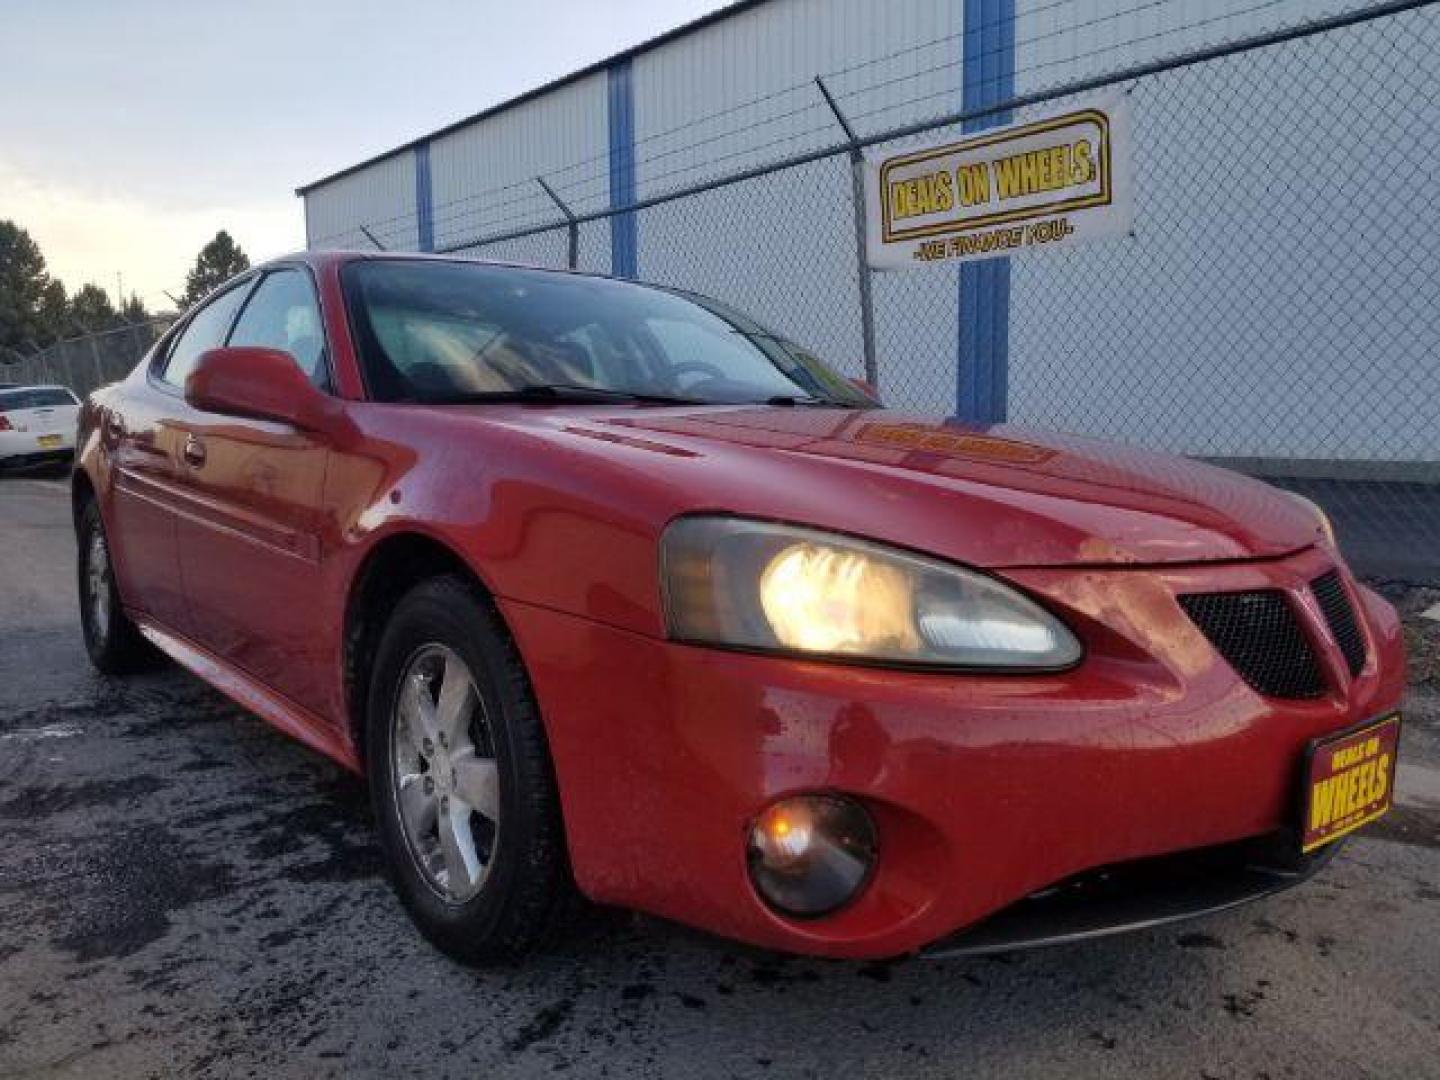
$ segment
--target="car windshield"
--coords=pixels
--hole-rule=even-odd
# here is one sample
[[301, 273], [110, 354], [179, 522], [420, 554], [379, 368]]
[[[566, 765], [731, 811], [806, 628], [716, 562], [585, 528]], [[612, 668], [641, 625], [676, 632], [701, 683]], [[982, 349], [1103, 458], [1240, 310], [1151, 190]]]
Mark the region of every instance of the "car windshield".
[[72, 406], [78, 403], [76, 398], [66, 389], [41, 387], [10, 390], [0, 390], [0, 411]]
[[409, 260], [359, 260], [345, 267], [344, 284], [371, 397], [384, 401], [451, 402], [549, 395], [687, 403], [722, 404], [753, 402], [869, 407], [871, 399], [804, 349], [715, 301], [666, 289], [568, 273], [461, 262]]

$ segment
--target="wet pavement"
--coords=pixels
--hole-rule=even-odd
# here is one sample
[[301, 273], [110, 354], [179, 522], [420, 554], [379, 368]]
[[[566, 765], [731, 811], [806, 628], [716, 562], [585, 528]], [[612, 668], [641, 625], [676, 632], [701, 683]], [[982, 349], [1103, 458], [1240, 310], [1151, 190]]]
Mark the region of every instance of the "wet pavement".
[[475, 973], [446, 961], [416, 935], [383, 880], [363, 785], [171, 666], [123, 683], [93, 675], [82, 654], [73, 595], [73, 545], [63, 482], [0, 478], [0, 1077], [442, 1076], [907, 1077], [1440, 1077], [1440, 626], [1418, 616], [1440, 596], [1385, 583], [1411, 616], [1418, 666], [1408, 708], [1397, 811], [1346, 848], [1318, 879], [1294, 891], [1203, 922], [1078, 946], [969, 962], [836, 963], [771, 956], [646, 918], [597, 912], [555, 951], [515, 968]]

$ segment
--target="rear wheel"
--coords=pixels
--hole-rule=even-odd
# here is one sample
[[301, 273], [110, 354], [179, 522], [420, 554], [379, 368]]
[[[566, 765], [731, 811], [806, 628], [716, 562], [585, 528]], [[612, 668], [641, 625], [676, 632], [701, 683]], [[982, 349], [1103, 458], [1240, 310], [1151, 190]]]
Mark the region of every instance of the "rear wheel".
[[82, 628], [87, 652], [93, 665], [104, 674], [115, 676], [128, 674], [147, 666], [154, 655], [136, 627], [122, 609], [115, 581], [110, 550], [97, 504], [92, 498], [86, 504], [80, 517], [77, 533], [78, 550], [77, 577]]
[[425, 935], [442, 950], [463, 962], [479, 964], [515, 958], [538, 946], [561, 922], [573, 896], [555, 781], [542, 726], [521, 661], [491, 603], [465, 581], [448, 575], [418, 584], [397, 605], [377, 650], [367, 708], [367, 765], [379, 829], [398, 894]]

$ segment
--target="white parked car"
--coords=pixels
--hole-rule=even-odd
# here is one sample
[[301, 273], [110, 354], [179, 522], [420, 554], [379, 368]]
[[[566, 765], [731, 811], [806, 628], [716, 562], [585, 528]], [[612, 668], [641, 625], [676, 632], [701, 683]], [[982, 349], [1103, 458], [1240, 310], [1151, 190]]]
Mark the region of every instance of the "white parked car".
[[69, 461], [72, 457], [80, 402], [68, 388], [57, 386], [29, 386], [0, 389], [0, 468]]

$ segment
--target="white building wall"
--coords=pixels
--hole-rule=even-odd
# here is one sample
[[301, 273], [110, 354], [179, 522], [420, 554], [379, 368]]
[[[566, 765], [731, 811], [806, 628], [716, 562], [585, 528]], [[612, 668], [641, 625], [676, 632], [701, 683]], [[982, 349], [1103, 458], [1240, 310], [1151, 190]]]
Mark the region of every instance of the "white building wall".
[[[606, 74], [601, 72], [533, 98], [434, 140], [431, 145], [431, 168], [436, 248], [445, 249], [475, 237], [556, 221], [560, 212], [535, 180], [542, 176], [576, 214], [608, 206], [609, 190]], [[485, 255], [564, 266], [565, 248], [562, 235], [513, 241], [509, 251], [487, 249]]]
[[417, 222], [415, 211], [415, 166], [413, 152], [403, 151], [307, 192], [305, 198], [307, 246], [313, 249], [366, 249], [372, 246], [359, 227], [364, 224], [388, 249], [415, 249], [418, 245]]
[[1186, 0], [1074, 0], [1057, 6], [1056, 0], [1015, 0], [1016, 90], [1021, 94], [1047, 89], [1140, 64], [1189, 53], [1367, 6], [1366, 0]]
[[[957, 86], [962, 4], [947, 0], [776, 0], [713, 23], [633, 60], [637, 194], [640, 199], [836, 143], [844, 136], [814, 81], [822, 74], [858, 133], [881, 130], [934, 113], [937, 93], [946, 97]], [[863, 373], [849, 161], [838, 157], [642, 212], [638, 222], [639, 276], [696, 289], [734, 303], [811, 348], [850, 375]], [[956, 320], [953, 300], [926, 311], [924, 319], [895, 321], [883, 342], [891, 358], [913, 357], [918, 361], [906, 377], [884, 386], [900, 403], [942, 408], [953, 402]]]
[[[1056, 252], [1033, 252], [1012, 260], [1009, 384], [1010, 417], [1018, 422], [1114, 437], [1154, 447], [1219, 457], [1440, 460], [1440, 385], [1432, 358], [1440, 354], [1440, 323], [1423, 315], [1440, 305], [1440, 276], [1408, 273], [1404, 292], [1367, 290], [1367, 282], [1395, 280], [1397, 263], [1417, 258], [1407, 238], [1433, 234], [1440, 221], [1436, 203], [1413, 192], [1384, 197], [1397, 147], [1412, 162], [1440, 160], [1440, 135], [1434, 96], [1412, 68], [1386, 61], [1398, 36], [1418, 35], [1417, 48], [1440, 47], [1436, 20], [1419, 13], [1301, 42], [1207, 63], [1141, 81], [1132, 92], [1135, 235]], [[1072, 17], [1090, 25], [1056, 34], [1045, 0], [1020, 0], [1016, 89], [1020, 93], [1273, 29], [1353, 6], [1294, 1], [1239, 15], [1253, 0], [1167, 5], [1146, 13], [1106, 18], [1131, 3], [1096, 2]]]
[[[1133, 88], [1136, 236], [1012, 259], [1010, 414], [1016, 420], [1217, 456], [1440, 458], [1440, 415], [1417, 404], [1417, 376], [1440, 351], [1440, 329], [1415, 315], [1434, 308], [1440, 275], [1416, 274], [1404, 295], [1366, 295], [1362, 282], [1388, 276], [1382, 252], [1435, 232], [1438, 205], [1412, 194], [1383, 204], [1351, 197], [1397, 145], [1419, 160], [1440, 160], [1440, 130], [1427, 86], [1401, 65], [1378, 63], [1375, 49], [1346, 50], [1363, 28], [1144, 79]], [[961, 0], [771, 0], [685, 34], [631, 58], [636, 194], [641, 200], [838, 142], [840, 130], [812, 80], [820, 73], [862, 136], [961, 108], [963, 29]], [[639, 275], [717, 295], [810, 346], [849, 374], [862, 372], [849, 162], [842, 155], [637, 212]], [[430, 148], [436, 246], [558, 218], [534, 177], [543, 175], [578, 214], [604, 208], [610, 199], [608, 73], [600, 71], [435, 139]], [[1016, 91], [1025, 94], [1345, 10], [1355, 0], [1161, 0], [1016, 0]], [[882, 391], [892, 404], [949, 414], [955, 403], [958, 271], [952, 268], [873, 275]], [[310, 246], [363, 246], [362, 221], [393, 247], [417, 247], [414, 155], [407, 151], [308, 193], [306, 207]], [[483, 255], [559, 266], [565, 259], [565, 233], [484, 246]], [[597, 220], [581, 230], [581, 268], [610, 271], [610, 222]], [[1409, 20], [1440, 51], [1436, 19], [1422, 12], [1383, 21]], [[960, 137], [954, 129], [906, 141]], [[1294, 406], [1297, 383], [1306, 390], [1306, 409]]]

